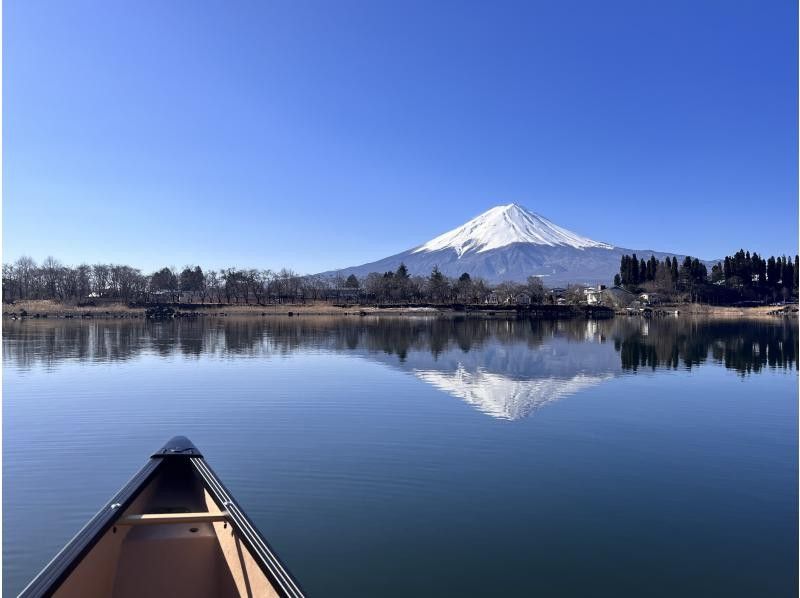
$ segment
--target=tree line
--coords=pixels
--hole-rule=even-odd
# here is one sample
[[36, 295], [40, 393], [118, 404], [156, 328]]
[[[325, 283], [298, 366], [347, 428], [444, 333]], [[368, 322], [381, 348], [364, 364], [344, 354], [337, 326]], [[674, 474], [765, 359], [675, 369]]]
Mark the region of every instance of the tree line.
[[471, 277], [469, 273], [463, 273], [457, 278], [447, 277], [435, 265], [428, 277], [410, 275], [405, 265], [401, 263], [396, 271], [387, 271], [382, 274], [374, 272], [369, 274], [360, 282], [352, 273], [345, 281], [345, 286], [356, 289], [362, 288], [366, 296], [382, 303], [405, 302], [416, 302], [477, 304], [485, 302], [493, 294], [499, 302], [515, 302], [523, 295], [529, 297], [532, 303], [542, 303], [547, 293], [540, 278], [531, 275], [525, 283], [507, 282], [491, 285], [482, 279]]
[[322, 300], [356, 303], [483, 303], [494, 293], [498, 303], [515, 302], [521, 295], [527, 295], [532, 303], [543, 303], [547, 294], [540, 278], [531, 276], [526, 283], [507, 282], [491, 285], [466, 273], [456, 278], [447, 277], [435, 266], [429, 276], [412, 276], [403, 263], [396, 270], [382, 273], [373, 272], [362, 278], [351, 275], [346, 278], [338, 276], [301, 275], [287, 268], [278, 271], [230, 267], [218, 270], [205, 270], [200, 266], [187, 266], [180, 270], [165, 267], [148, 274], [127, 265], [101, 264], [69, 266], [50, 256], [38, 265], [32, 258], [24, 256], [12, 263], [3, 265], [2, 288], [4, 302], [44, 299], [65, 302], [87, 303], [108, 300], [151, 303], [162, 302], [253, 304], [287, 303]]
[[798, 255], [793, 260], [784, 256], [770, 256], [768, 259], [741, 249], [736, 253], [713, 265], [709, 274], [705, 264], [696, 258], [686, 255], [680, 266], [676, 257], [667, 257], [662, 261], [651, 255], [649, 259], [637, 258], [636, 254], [622, 256], [619, 273], [614, 276], [614, 284], [635, 291], [655, 291], [674, 298], [678, 295], [688, 295], [689, 299], [715, 302], [787, 300], [798, 295]]
[[[24, 257], [3, 266], [2, 279], [3, 300], [8, 303], [20, 300], [46, 299], [64, 302], [87, 303], [107, 300], [142, 303], [169, 302], [265, 305], [275, 303], [291, 303], [320, 300], [345, 303], [411, 304], [547, 303], [556, 299], [545, 288], [540, 277], [530, 276], [525, 283], [505, 282], [494, 285], [465, 273], [458, 277], [447, 277], [435, 266], [428, 276], [411, 275], [403, 263], [394, 271], [368, 273], [365, 277], [302, 275], [285, 268], [280, 270], [229, 268], [206, 270], [198, 265], [177, 269], [165, 267], [148, 274], [128, 265], [104, 264], [69, 266], [50, 256], [38, 265], [31, 257]], [[710, 274], [699, 259], [687, 255], [680, 264], [675, 256], [661, 260], [652, 255], [647, 260], [634, 255], [622, 255], [619, 273], [614, 276], [614, 284], [635, 291], [660, 292], [670, 299], [703, 301], [722, 304], [740, 301], [768, 301], [785, 300], [798, 295], [798, 255], [793, 260], [784, 256], [764, 258], [755, 253], [742, 250], [712, 266]], [[568, 304], [585, 301], [583, 286], [570, 285], [563, 294]]]
[[204, 271], [201, 266], [186, 266], [181, 270], [165, 267], [149, 274], [131, 266], [116, 264], [102, 264], [68, 266], [49, 256], [39, 265], [30, 257], [24, 256], [9, 264], [3, 264], [2, 288], [4, 302], [34, 299], [47, 299], [59, 301], [88, 301], [94, 299], [105, 299], [129, 302], [169, 302], [262, 303], [269, 297], [285, 301], [303, 295], [314, 298], [326, 287], [325, 283], [316, 277], [304, 277], [289, 269], [277, 271], [252, 269], [230, 268]]

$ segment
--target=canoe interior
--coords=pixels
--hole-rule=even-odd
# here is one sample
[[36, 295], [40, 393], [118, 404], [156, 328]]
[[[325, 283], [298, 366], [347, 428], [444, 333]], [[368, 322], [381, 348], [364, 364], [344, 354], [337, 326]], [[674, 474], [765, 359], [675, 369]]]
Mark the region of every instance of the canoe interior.
[[207, 490], [191, 459], [169, 458], [162, 460], [150, 479], [126, 508], [120, 512], [115, 525], [107, 530], [60, 585], [53, 595], [59, 598], [96, 598], [103, 597], [128, 598], [149, 596], [192, 597], [276, 597], [280, 596], [232, 524], [227, 521], [205, 521], [167, 522], [144, 525], [129, 525], [125, 523], [129, 516], [148, 514], [187, 514], [220, 513], [224, 510]]

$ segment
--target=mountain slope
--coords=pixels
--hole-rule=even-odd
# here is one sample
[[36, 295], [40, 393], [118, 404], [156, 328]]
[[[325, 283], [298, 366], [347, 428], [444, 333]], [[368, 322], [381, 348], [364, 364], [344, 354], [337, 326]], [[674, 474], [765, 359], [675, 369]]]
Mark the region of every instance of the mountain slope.
[[490, 282], [511, 281], [523, 281], [532, 275], [541, 276], [546, 285], [555, 286], [571, 283], [609, 284], [618, 271], [621, 255], [634, 253], [646, 259], [652, 254], [660, 260], [674, 254], [649, 250], [626, 249], [590, 239], [568, 230], [516, 204], [509, 204], [492, 208], [461, 226], [437, 237], [417, 247], [377, 261], [323, 274], [332, 274], [364, 276], [371, 272], [383, 272], [396, 269], [403, 262], [412, 275], [428, 275], [435, 265], [447, 276], [458, 276], [465, 272]]

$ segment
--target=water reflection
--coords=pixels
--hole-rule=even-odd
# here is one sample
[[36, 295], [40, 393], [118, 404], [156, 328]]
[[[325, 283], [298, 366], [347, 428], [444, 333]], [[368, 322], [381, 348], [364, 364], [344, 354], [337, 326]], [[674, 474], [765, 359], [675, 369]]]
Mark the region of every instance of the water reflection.
[[764, 367], [777, 368], [790, 368], [797, 363], [797, 321], [769, 321], [747, 322], [725, 321], [688, 321], [675, 318], [669, 318], [664, 320], [646, 321], [638, 327], [626, 330], [622, 329], [614, 338], [615, 348], [619, 351], [623, 369], [634, 371], [644, 366], [651, 369], [684, 367], [690, 369], [711, 359], [715, 362], [744, 374], [761, 371]]
[[797, 322], [779, 319], [748, 322], [696, 320], [673, 318], [646, 320], [628, 318], [600, 321], [556, 321], [375, 317], [299, 317], [208, 319], [153, 324], [140, 321], [33, 321], [4, 323], [3, 356], [7, 363], [23, 370], [36, 367], [53, 368], [70, 361], [97, 363], [131, 360], [146, 356], [223, 359], [233, 357], [267, 358], [305, 351], [327, 351], [361, 356], [410, 373], [422, 381], [463, 400], [494, 417], [514, 420], [525, 416], [541, 406], [625, 373], [634, 373], [643, 369], [689, 369], [710, 361], [746, 375], [768, 368], [797, 369]]

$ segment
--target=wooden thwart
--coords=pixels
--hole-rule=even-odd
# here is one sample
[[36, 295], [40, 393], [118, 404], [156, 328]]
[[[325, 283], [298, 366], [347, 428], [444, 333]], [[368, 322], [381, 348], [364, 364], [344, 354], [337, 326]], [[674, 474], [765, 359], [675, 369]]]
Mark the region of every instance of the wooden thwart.
[[218, 512], [203, 512], [139, 514], [129, 515], [117, 521], [116, 525], [123, 526], [152, 525], [163, 524], [186, 523], [200, 523], [224, 521], [228, 519], [229, 515], [227, 511], [220, 511]]

